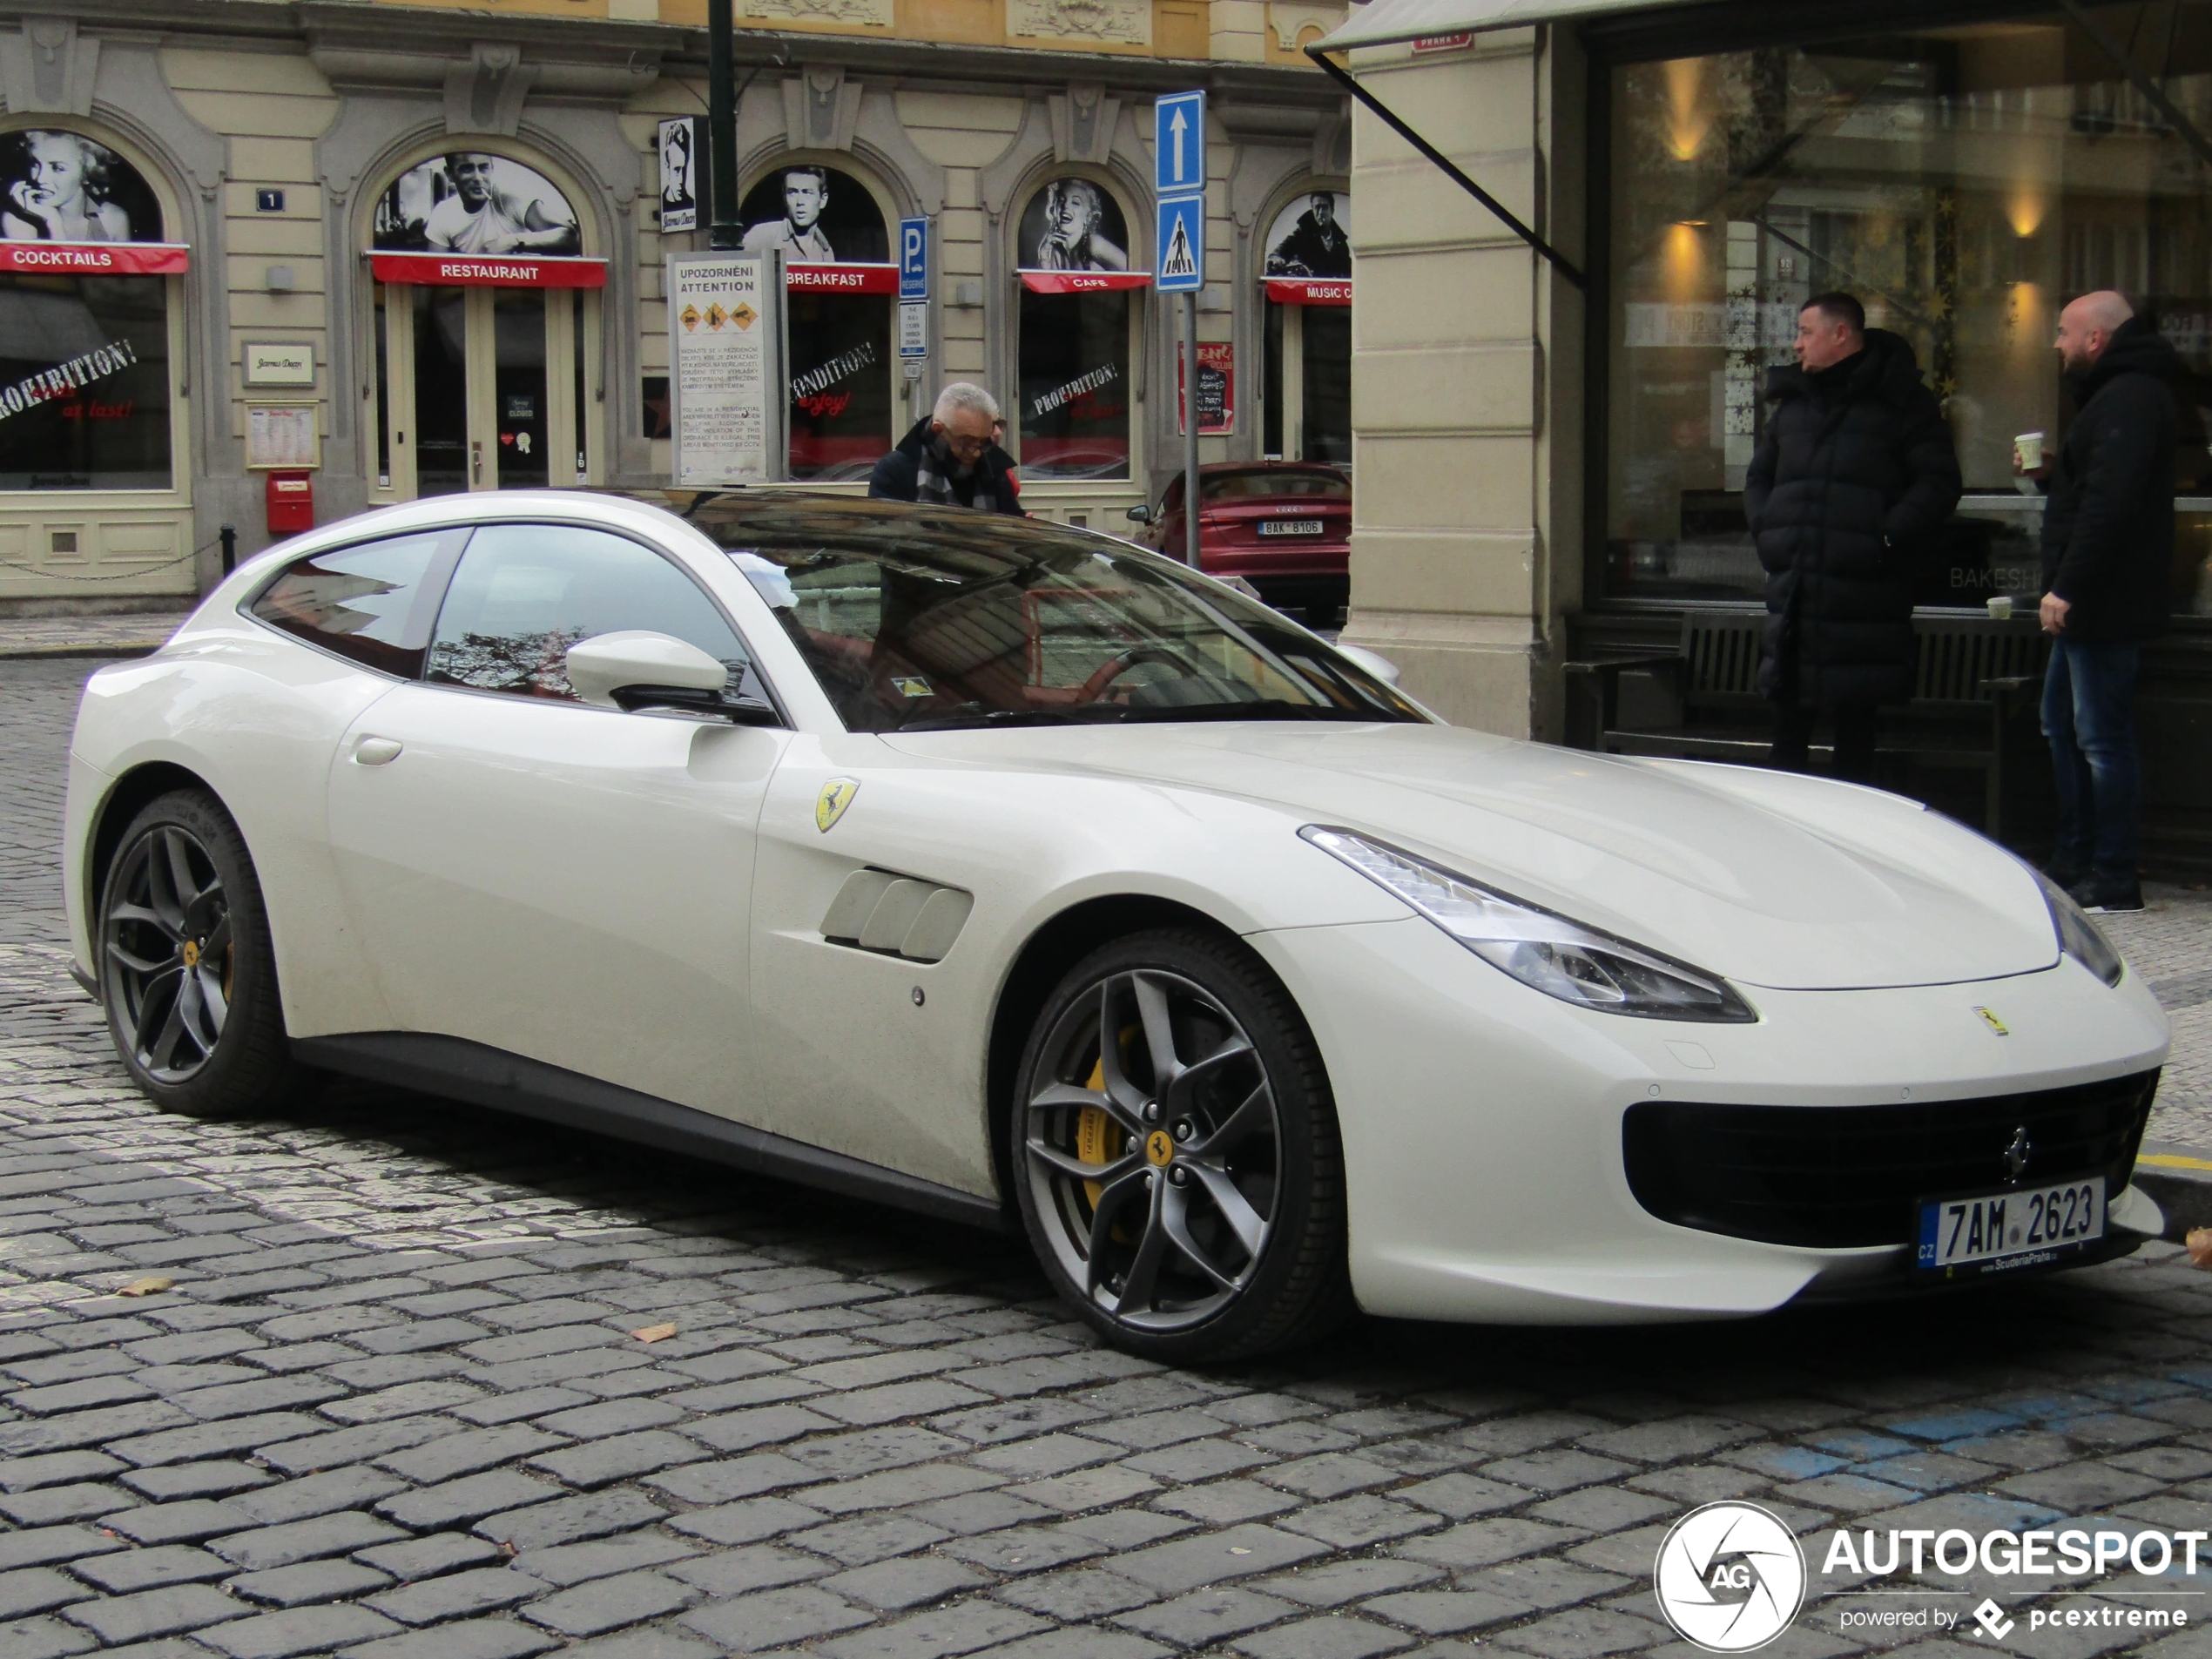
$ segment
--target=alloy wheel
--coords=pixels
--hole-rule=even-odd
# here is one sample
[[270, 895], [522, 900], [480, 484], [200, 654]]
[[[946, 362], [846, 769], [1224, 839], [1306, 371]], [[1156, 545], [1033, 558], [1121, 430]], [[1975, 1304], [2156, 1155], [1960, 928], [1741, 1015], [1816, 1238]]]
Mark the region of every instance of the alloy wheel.
[[206, 1065], [221, 1037], [230, 1006], [233, 942], [229, 901], [212, 853], [198, 837], [176, 824], [162, 824], [152, 829], [127, 848], [112, 880], [101, 937], [105, 992], [138, 1065], [155, 1082], [172, 1085], [190, 1080]]
[[1275, 1091], [1256, 1045], [1219, 999], [1193, 980], [1164, 970], [1140, 968], [1110, 974], [1077, 996], [1055, 1024], [1040, 1053], [1022, 1137], [1033, 1201], [1062, 1268], [1100, 1310], [1130, 1329], [1167, 1333], [1198, 1325], [1221, 1313], [1253, 1280], [1273, 1230], [1281, 1171], [1281, 1130]]

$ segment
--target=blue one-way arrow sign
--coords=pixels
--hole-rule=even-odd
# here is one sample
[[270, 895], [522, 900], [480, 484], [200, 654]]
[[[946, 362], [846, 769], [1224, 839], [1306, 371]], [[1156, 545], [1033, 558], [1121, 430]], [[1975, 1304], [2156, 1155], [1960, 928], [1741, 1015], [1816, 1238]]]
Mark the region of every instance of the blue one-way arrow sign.
[[1201, 193], [1206, 185], [1205, 138], [1205, 92], [1196, 91], [1162, 97], [1156, 101], [1156, 195]]

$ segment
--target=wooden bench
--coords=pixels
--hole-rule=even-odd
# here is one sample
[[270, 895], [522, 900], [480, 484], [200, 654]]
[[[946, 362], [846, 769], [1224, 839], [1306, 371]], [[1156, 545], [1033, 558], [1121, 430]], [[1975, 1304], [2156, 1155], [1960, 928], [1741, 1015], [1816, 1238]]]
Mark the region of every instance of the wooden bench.
[[[1691, 612], [1684, 617], [1680, 645], [1671, 652], [1568, 663], [1569, 685], [1582, 685], [1594, 717], [1594, 748], [1604, 752], [1763, 764], [1770, 750], [1773, 705], [1756, 690], [1764, 614]], [[1877, 768], [1963, 770], [1980, 774], [1983, 832], [1998, 840], [2005, 815], [2006, 755], [2027, 741], [2048, 650], [2031, 612], [2006, 624], [1978, 617], [1915, 617], [1917, 655], [1913, 696], [1908, 704], [1884, 707], [1876, 754]], [[1671, 718], [1623, 718], [1622, 678], [1631, 672], [1654, 676], [1672, 706]], [[1817, 759], [1833, 762], [1824, 726], [1812, 751]]]

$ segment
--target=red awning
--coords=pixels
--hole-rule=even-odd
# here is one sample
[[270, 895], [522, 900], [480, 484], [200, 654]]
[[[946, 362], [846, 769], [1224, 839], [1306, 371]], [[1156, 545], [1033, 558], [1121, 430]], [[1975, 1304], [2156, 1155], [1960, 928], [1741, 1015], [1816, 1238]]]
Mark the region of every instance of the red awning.
[[1286, 305], [1349, 307], [1352, 302], [1352, 280], [1289, 277], [1270, 277], [1264, 279], [1267, 297], [1273, 303]]
[[1018, 273], [1023, 287], [1032, 292], [1051, 294], [1095, 293], [1136, 289], [1150, 286], [1154, 279], [1148, 272], [1116, 273], [1034, 270], [1022, 270]]
[[0, 240], [0, 271], [63, 274], [105, 275], [139, 274], [183, 274], [189, 269], [189, 247], [185, 245], [144, 243], [88, 243]]
[[440, 286], [487, 286], [515, 287], [600, 289], [606, 285], [606, 260], [596, 258], [522, 256], [442, 253], [396, 253], [370, 251], [373, 277], [385, 283]]
[[899, 288], [899, 266], [889, 264], [834, 263], [793, 263], [786, 266], [786, 292], [827, 293], [887, 295], [895, 294]]

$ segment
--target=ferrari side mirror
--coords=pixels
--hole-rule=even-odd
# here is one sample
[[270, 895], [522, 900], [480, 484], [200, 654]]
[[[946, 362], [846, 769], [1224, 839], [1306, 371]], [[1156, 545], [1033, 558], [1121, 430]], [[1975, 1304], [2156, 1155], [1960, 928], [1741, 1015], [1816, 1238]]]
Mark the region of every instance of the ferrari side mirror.
[[570, 649], [564, 658], [570, 684], [583, 702], [631, 711], [660, 706], [725, 718], [745, 725], [778, 725], [782, 723], [772, 706], [756, 698], [726, 696], [729, 666], [695, 645], [667, 635], [648, 631], [617, 631], [583, 640]]

